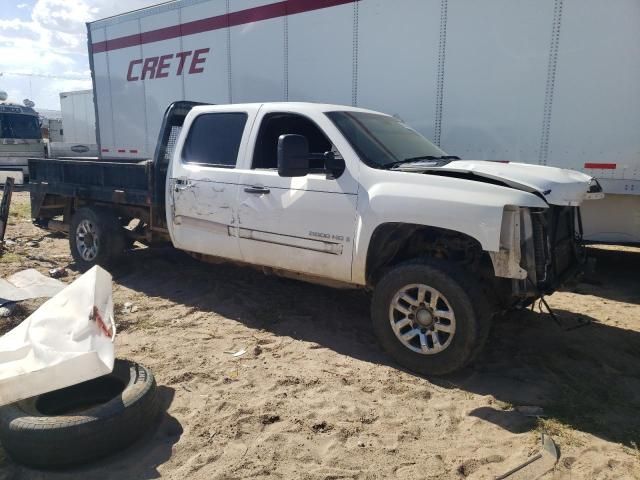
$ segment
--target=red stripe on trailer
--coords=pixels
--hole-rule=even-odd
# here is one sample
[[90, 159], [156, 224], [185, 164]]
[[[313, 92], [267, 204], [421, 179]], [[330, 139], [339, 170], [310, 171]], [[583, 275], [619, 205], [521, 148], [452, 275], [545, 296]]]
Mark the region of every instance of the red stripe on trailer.
[[124, 149], [118, 149], [117, 152], [120, 153], [126, 153], [126, 150]]
[[361, 0], [285, 0], [279, 2], [211, 17], [140, 33], [93, 43], [91, 47], [93, 53], [98, 53], [170, 39], [235, 26], [301, 13], [352, 3]]
[[138, 150], [136, 149], [131, 149], [130, 148], [129, 153], [137, 154], [138, 152]]
[[585, 163], [583, 168], [590, 169], [615, 169], [617, 168], [617, 164], [613, 163]]
[[101, 152], [109, 152], [109, 149], [107, 148], [103, 148], [102, 147]]

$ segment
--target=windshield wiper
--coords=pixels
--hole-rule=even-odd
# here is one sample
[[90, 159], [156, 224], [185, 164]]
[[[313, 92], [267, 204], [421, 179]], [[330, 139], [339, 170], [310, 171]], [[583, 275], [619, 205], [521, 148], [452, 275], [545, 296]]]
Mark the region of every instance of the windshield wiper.
[[460, 160], [460, 157], [447, 155], [443, 156], [423, 155], [425, 156], [419, 156], [407, 158], [403, 160], [388, 163], [384, 165], [384, 168], [393, 169], [407, 163], [415, 163], [424, 160]]
[[420, 156], [408, 158], [402, 161], [402, 163], [407, 162], [409, 162], [421, 160], [460, 160], [460, 157], [451, 155], [438, 156], [434, 156], [428, 155], [426, 156]]

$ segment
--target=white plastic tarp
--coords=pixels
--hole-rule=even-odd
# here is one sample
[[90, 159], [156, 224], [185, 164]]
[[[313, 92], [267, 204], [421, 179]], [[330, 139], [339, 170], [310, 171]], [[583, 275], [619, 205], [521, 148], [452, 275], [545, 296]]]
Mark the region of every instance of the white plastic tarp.
[[4, 279], [0, 279], [0, 305], [9, 302], [15, 302], [33, 298], [52, 297], [66, 287], [66, 284], [58, 280], [45, 276], [34, 269], [27, 269], [14, 274]]
[[107, 374], [112, 371], [114, 362], [114, 350], [115, 324], [113, 320], [113, 307], [111, 275], [97, 265], [83, 275], [45, 303], [18, 326], [0, 338], [0, 406], [76, 384]]

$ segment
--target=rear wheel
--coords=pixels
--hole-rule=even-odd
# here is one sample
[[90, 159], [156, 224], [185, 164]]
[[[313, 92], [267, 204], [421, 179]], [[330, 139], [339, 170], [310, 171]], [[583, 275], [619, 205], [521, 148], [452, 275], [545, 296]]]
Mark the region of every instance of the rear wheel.
[[111, 212], [105, 209], [90, 207], [82, 207], [76, 211], [72, 219], [69, 235], [71, 254], [82, 272], [96, 265], [107, 266], [112, 264], [117, 257], [121, 255], [125, 247], [125, 239], [118, 218]]
[[374, 292], [372, 304], [372, 315], [374, 330], [384, 349], [402, 366], [418, 373], [429, 375], [440, 375], [450, 373], [466, 366], [481, 348], [489, 331], [491, 316], [487, 301], [475, 282], [456, 266], [442, 261], [430, 260], [406, 263], [395, 267], [380, 280]]

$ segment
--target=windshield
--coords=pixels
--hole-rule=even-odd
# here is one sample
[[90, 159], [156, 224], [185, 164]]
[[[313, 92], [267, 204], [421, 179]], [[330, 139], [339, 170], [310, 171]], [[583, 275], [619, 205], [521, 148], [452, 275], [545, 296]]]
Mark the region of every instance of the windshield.
[[370, 113], [337, 111], [327, 113], [327, 115], [347, 139], [365, 163], [373, 167], [390, 167], [405, 162], [443, 158], [451, 159], [443, 151], [417, 132], [396, 118], [385, 115]]
[[41, 139], [41, 132], [37, 116], [20, 114], [4, 113], [0, 113], [0, 138], [23, 139]]

